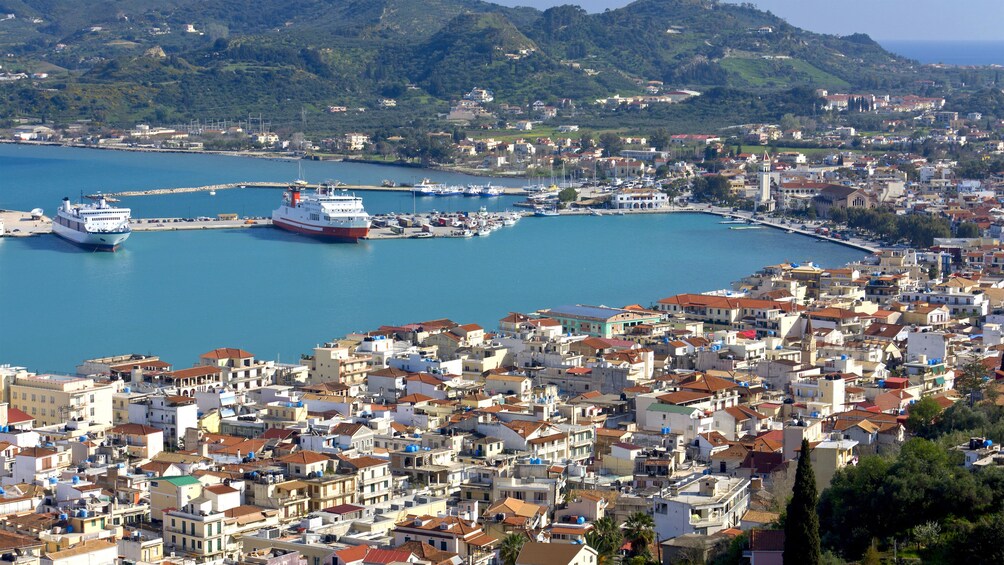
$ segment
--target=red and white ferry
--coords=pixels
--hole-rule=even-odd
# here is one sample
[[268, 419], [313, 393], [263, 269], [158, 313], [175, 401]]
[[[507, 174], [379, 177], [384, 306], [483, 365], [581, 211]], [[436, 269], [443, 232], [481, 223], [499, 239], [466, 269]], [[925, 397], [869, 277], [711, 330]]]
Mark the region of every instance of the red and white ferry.
[[313, 194], [307, 192], [308, 188], [306, 181], [298, 180], [289, 186], [284, 195], [283, 204], [271, 213], [274, 226], [293, 232], [330, 240], [356, 243], [359, 239], [367, 237], [371, 224], [370, 217], [363, 207], [362, 198], [337, 190], [333, 184], [325, 183], [319, 186]]

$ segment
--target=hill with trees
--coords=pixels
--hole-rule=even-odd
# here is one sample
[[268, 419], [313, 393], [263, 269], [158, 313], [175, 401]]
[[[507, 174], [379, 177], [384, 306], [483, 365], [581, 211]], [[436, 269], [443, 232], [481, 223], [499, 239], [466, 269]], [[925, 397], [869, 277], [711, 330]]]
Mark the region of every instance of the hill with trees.
[[0, 117], [43, 116], [57, 120], [88, 119], [110, 124], [175, 121], [262, 112], [289, 122], [336, 104], [373, 108], [381, 98], [401, 98], [397, 115], [381, 123], [409, 122], [445, 111], [447, 103], [474, 87], [490, 88], [498, 101], [521, 104], [562, 99], [586, 102], [616, 93], [640, 94], [647, 84], [662, 83], [671, 88], [724, 88], [770, 95], [794, 88], [907, 87], [925, 74], [917, 65], [887, 52], [865, 35], [841, 37], [808, 33], [754, 7], [709, 0], [639, 0], [623, 8], [592, 15], [573, 5], [547, 9], [509, 8], [477, 0], [306, 0], [294, 3], [276, 0], [104, 0], [85, 3], [68, 0], [0, 0], [0, 12], [14, 16], [0, 22], [0, 47], [8, 54], [4, 70], [48, 73], [46, 81], [14, 81], [0, 87]]

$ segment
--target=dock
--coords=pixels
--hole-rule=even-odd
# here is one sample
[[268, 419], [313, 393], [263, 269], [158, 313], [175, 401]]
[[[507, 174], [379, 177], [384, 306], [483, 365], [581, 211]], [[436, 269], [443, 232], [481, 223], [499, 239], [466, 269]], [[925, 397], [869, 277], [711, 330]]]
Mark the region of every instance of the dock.
[[[254, 188], [287, 189], [290, 183], [265, 181], [249, 181], [192, 187], [181, 187], [143, 190], [128, 190], [103, 193], [105, 197], [117, 198], [150, 196], [174, 194]], [[411, 192], [412, 188], [408, 186], [351, 185], [339, 184], [336, 189], [352, 191], [405, 192]], [[523, 195], [527, 193], [521, 188], [505, 187], [499, 187], [504, 195]], [[319, 188], [320, 184], [308, 184], [303, 186], [303, 190], [314, 190]]]
[[45, 216], [35, 217], [29, 212], [5, 210], [0, 210], [0, 236], [13, 237], [26, 237], [43, 234], [51, 233], [52, 229], [51, 224], [51, 219]]
[[[875, 253], [881, 248], [872, 242], [861, 238], [841, 239], [813, 231], [812, 226], [802, 229], [800, 224], [783, 220], [769, 220], [765, 218], [752, 218], [750, 212], [735, 212], [728, 208], [687, 205], [655, 209], [635, 210], [622, 210], [606, 209], [595, 211], [578, 208], [559, 210], [559, 216], [591, 215], [596, 216], [621, 216], [678, 213], [703, 213], [733, 220], [744, 220], [746, 228], [764, 227], [782, 230], [849, 247], [869, 253]], [[443, 214], [422, 213], [418, 214], [400, 213], [373, 217], [384, 222], [376, 222], [366, 239], [375, 240], [421, 238], [478, 237], [474, 234], [466, 233], [463, 227], [450, 225], [444, 226], [437, 225], [434, 216], [450, 215]], [[215, 217], [197, 218], [132, 218], [131, 225], [134, 232], [145, 232], [272, 227], [271, 219], [261, 217], [226, 219]], [[45, 216], [33, 217], [30, 212], [2, 210], [0, 214], [1, 235], [9, 237], [25, 237], [52, 233], [51, 219]], [[485, 222], [496, 224], [501, 220], [498, 214], [486, 213]], [[377, 187], [384, 190], [401, 190], [397, 188]], [[532, 215], [527, 212], [521, 212], [522, 217]], [[272, 183], [278, 187], [282, 183]]]

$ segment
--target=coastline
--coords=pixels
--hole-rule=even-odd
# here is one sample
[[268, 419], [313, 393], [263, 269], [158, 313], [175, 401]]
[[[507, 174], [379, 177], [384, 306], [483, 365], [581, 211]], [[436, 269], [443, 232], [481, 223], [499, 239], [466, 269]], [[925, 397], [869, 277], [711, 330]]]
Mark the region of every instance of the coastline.
[[526, 179], [526, 174], [516, 173], [510, 175], [493, 173], [477, 169], [439, 165], [422, 165], [417, 163], [399, 162], [390, 162], [344, 156], [337, 156], [327, 159], [307, 154], [302, 155], [247, 150], [234, 151], [212, 150], [198, 150], [125, 146], [121, 145], [107, 146], [51, 141], [27, 141], [0, 139], [0, 143], [14, 145], [63, 147], [71, 148], [147, 153], [169, 153], [193, 155], [214, 155], [236, 157], [247, 157], [266, 160], [289, 161], [308, 160], [353, 163], [425, 170], [489, 178]]

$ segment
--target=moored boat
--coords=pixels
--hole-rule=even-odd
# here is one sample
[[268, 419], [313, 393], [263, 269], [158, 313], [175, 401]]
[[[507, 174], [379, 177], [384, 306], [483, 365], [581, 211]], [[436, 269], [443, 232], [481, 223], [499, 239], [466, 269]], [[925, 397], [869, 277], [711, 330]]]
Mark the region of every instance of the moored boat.
[[334, 185], [327, 183], [320, 185], [314, 194], [304, 194], [306, 182], [298, 181], [289, 186], [284, 196], [283, 204], [272, 213], [273, 225], [285, 230], [328, 240], [354, 243], [368, 236], [372, 218], [364, 210], [362, 198], [336, 190]]
[[64, 198], [61, 206], [52, 222], [53, 233], [62, 238], [87, 249], [106, 251], [115, 251], [131, 234], [130, 219], [132, 211], [128, 208], [115, 208], [110, 206], [105, 198], [99, 194], [94, 197], [98, 200], [93, 204], [72, 205], [69, 198]]

